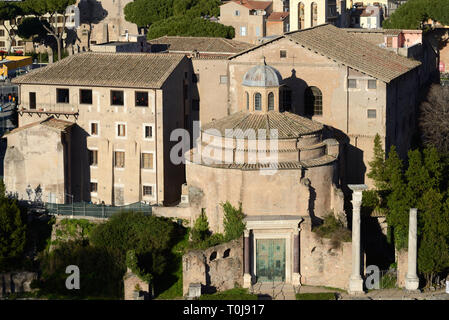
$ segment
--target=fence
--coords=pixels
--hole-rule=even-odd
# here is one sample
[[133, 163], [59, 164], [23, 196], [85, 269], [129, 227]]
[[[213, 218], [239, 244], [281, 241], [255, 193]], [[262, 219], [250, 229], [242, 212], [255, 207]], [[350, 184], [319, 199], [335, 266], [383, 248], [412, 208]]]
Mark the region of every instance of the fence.
[[141, 203], [139, 202], [123, 206], [112, 206], [100, 205], [83, 202], [77, 202], [70, 204], [63, 204], [45, 203], [45, 208], [49, 214], [63, 215], [68, 216], [85, 216], [101, 218], [110, 218], [114, 214], [121, 211], [131, 210], [137, 212], [142, 212], [146, 215], [152, 215], [152, 206], [148, 204]]

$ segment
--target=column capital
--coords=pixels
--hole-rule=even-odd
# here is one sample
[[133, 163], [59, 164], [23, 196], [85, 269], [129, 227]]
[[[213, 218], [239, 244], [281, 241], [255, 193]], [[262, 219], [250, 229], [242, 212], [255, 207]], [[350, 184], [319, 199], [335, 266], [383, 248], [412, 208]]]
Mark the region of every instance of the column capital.
[[248, 229], [245, 229], [244, 232], [244, 237], [246, 237], [246, 238], [250, 236], [250, 231], [252, 230]]

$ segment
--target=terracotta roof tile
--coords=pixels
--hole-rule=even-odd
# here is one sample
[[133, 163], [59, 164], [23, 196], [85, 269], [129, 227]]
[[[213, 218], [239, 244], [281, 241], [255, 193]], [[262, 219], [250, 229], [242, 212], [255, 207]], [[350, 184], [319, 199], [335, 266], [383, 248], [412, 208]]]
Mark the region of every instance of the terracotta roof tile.
[[68, 128], [74, 125], [74, 123], [73, 122], [57, 119], [56, 119], [52, 116], [44, 120], [31, 123], [28, 124], [17, 128], [13, 130], [8, 133], [4, 134], [4, 136], [10, 135], [30, 128], [34, 127], [38, 125], [42, 125], [49, 128], [58, 130], [59, 131], [64, 131]]
[[261, 1], [241, 0], [233, 0], [232, 2], [242, 5], [248, 8], [248, 9], [257, 10], [264, 10], [269, 7], [272, 3], [271, 1]]
[[65, 85], [116, 87], [143, 88], [160, 88], [176, 66], [177, 66], [185, 56], [177, 54], [133, 53], [79, 53], [71, 56], [49, 65], [47, 67], [36, 69], [24, 75], [18, 77], [13, 80], [13, 83], [22, 84], [42, 84]]
[[282, 21], [287, 17], [289, 16], [289, 12], [273, 12], [268, 16], [267, 20], [270, 21]]

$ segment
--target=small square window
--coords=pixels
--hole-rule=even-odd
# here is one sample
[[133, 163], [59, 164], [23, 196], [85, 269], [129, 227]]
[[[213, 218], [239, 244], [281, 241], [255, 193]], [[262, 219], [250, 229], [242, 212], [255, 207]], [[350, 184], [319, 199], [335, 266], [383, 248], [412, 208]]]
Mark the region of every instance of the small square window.
[[97, 193], [98, 189], [98, 183], [96, 182], [90, 182], [90, 192], [93, 193]]
[[153, 187], [151, 186], [143, 186], [143, 196], [149, 196], [153, 195]]
[[117, 91], [111, 90], [111, 105], [116, 106], [123, 106], [124, 104], [124, 95], [123, 91]]
[[142, 153], [142, 160], [141, 164], [143, 169], [153, 169], [153, 154], [151, 153]]
[[228, 78], [227, 75], [220, 75], [220, 84], [226, 84], [228, 82]]
[[144, 138], [147, 139], [151, 139], [153, 136], [152, 126], [148, 125], [145, 125], [144, 130]]
[[59, 89], [58, 87], [57, 92], [57, 103], [69, 103], [69, 89]]
[[377, 81], [375, 80], [368, 80], [368, 89], [376, 89], [377, 87]]
[[280, 58], [286, 58], [287, 56], [287, 51], [285, 50], [280, 50]]
[[376, 110], [377, 109], [368, 109], [367, 112], [367, 117], [370, 118], [375, 118], [377, 117]]
[[240, 16], [240, 14], [239, 10], [235, 10], [235, 16]]
[[120, 137], [126, 137], [126, 125], [124, 124], [118, 124], [117, 127], [117, 136]]
[[148, 107], [148, 92], [135, 92], [135, 106], [138, 107]]
[[357, 80], [355, 79], [348, 79], [348, 88], [357, 88]]
[[80, 89], [80, 104], [92, 104], [92, 90], [84, 89]]
[[92, 123], [91, 123], [90, 127], [91, 133], [90, 131], [91, 135], [98, 135], [99, 130], [98, 129], [98, 123], [94, 122]]

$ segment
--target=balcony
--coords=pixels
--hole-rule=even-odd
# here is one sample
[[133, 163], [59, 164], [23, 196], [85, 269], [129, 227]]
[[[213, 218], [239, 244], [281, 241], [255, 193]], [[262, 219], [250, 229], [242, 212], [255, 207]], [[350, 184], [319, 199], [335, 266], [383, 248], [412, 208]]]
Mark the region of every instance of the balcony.
[[53, 105], [47, 104], [41, 104], [35, 108], [30, 108], [28, 104], [27, 106], [23, 105], [18, 106], [18, 113], [20, 117], [26, 114], [30, 116], [34, 116], [35, 115], [39, 117], [46, 116], [46, 117], [53, 116], [57, 118], [64, 118], [69, 119], [72, 117], [77, 119], [79, 115], [79, 110], [77, 105], [65, 104], [57, 104]]

